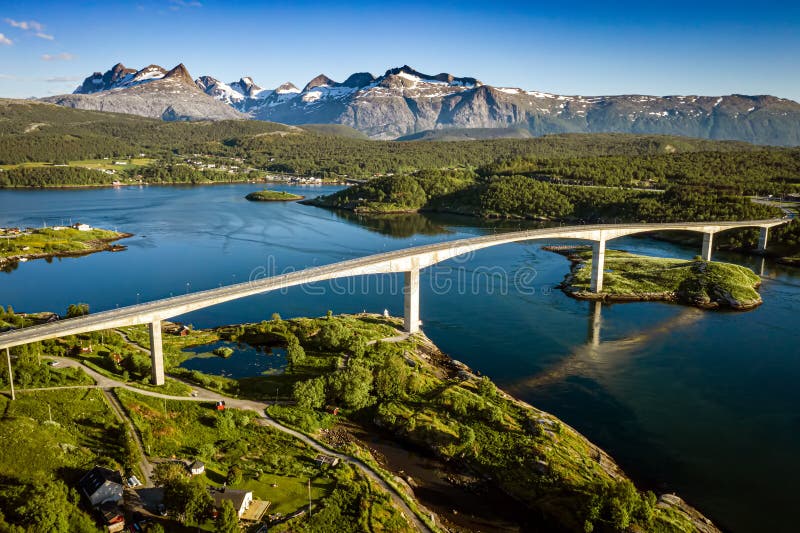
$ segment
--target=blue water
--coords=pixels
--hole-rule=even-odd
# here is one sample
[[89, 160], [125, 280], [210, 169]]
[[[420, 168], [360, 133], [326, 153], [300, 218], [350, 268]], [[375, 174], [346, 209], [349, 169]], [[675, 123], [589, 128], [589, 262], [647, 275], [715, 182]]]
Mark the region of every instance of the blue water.
[[[570, 299], [555, 288], [570, 267], [565, 258], [542, 250], [539, 242], [497, 246], [423, 271], [421, 305], [423, 329], [444, 351], [492, 377], [509, 392], [557, 415], [611, 453], [636, 480], [659, 491], [675, 491], [727, 529], [735, 532], [794, 531], [794, 480], [800, 478], [800, 393], [800, 354], [797, 316], [800, 312], [800, 271], [766, 262], [761, 293], [765, 303], [754, 311], [743, 313], [707, 312], [663, 303], [636, 303], [601, 306], [600, 327], [592, 329], [594, 308], [588, 303]], [[372, 219], [290, 203], [252, 203], [243, 198], [260, 185], [222, 185], [201, 187], [159, 187], [50, 191], [0, 191], [0, 225], [60, 224], [63, 218], [133, 233], [124, 252], [23, 263], [12, 273], [0, 273], [0, 305], [12, 304], [16, 311], [63, 310], [72, 302], [86, 302], [97, 311], [267, 275], [427, 243], [516, 229], [519, 224], [487, 223], [468, 218], [412, 216]], [[268, 319], [274, 311], [286, 317], [366, 311], [402, 314], [401, 279], [386, 275], [343, 280], [246, 298], [175, 318], [202, 327]], [[693, 258], [699, 250], [641, 238], [615, 240], [610, 247], [662, 256]], [[718, 254], [714, 258], [745, 264], [760, 273], [760, 260], [735, 254]], [[288, 192], [311, 196], [336, 190], [331, 187], [277, 187]], [[233, 358], [216, 360], [217, 372], [234, 372]]]
[[[275, 347], [264, 350], [249, 345], [226, 341], [218, 341], [207, 344], [188, 348], [184, 350], [188, 357], [179, 366], [192, 370], [197, 370], [208, 374], [224, 376], [237, 379], [265, 375], [273, 375], [282, 373], [287, 365], [286, 352], [285, 348]], [[226, 358], [213, 354], [213, 349], [224, 347], [233, 349], [233, 354]]]

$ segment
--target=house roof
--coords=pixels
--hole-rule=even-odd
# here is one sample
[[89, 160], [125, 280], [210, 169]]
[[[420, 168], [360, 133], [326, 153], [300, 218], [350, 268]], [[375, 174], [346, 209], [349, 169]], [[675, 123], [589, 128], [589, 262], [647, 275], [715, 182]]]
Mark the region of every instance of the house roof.
[[121, 485], [123, 483], [121, 475], [118, 471], [99, 466], [95, 466], [86, 474], [81, 479], [78, 484], [81, 489], [88, 498], [93, 494], [108, 481], [114, 483]]
[[211, 494], [215, 507], [219, 507], [225, 500], [231, 501], [235, 510], [239, 511], [241, 509], [246, 497], [251, 491], [235, 489], [229, 489], [217, 490], [211, 489]]
[[205, 467], [204, 463], [198, 460], [195, 460], [189, 467], [191, 471], [192, 470], [201, 469]]

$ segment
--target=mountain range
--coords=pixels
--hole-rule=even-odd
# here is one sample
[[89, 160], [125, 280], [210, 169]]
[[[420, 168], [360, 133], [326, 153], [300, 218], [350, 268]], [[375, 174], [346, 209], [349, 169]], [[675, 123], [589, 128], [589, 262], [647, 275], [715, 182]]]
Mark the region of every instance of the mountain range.
[[680, 96], [621, 95], [609, 96], [570, 96], [488, 85], [472, 77], [457, 77], [450, 74], [426, 75], [406, 66], [390, 69], [378, 77], [366, 72], [352, 74], [344, 82], [337, 82], [322, 74], [309, 81], [302, 89], [288, 82], [274, 89], [261, 88], [250, 76], [228, 84], [208, 75], [193, 80], [183, 63], [170, 70], [152, 64], [138, 71], [117, 63], [109, 71], [92, 73], [71, 95], [49, 97], [44, 100], [71, 107], [136, 114], [170, 120], [211, 120], [247, 118], [292, 124], [344, 124], [377, 139], [415, 139], [537, 136], [552, 133], [587, 132], [617, 132], [679, 135], [702, 138], [739, 140], [770, 145], [800, 145], [800, 103], [768, 95]]

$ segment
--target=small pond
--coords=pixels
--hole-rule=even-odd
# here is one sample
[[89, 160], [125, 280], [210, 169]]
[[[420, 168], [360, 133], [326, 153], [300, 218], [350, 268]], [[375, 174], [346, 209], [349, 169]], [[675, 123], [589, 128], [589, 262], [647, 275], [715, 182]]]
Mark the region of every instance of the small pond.
[[[268, 375], [282, 374], [287, 365], [286, 352], [285, 348], [279, 347], [268, 347], [258, 348], [245, 344], [227, 341], [217, 341], [211, 343], [188, 348], [183, 351], [190, 357], [182, 362], [180, 366], [190, 370], [197, 370], [205, 373], [233, 378], [241, 378]], [[233, 349], [233, 354], [227, 358], [215, 355], [212, 350], [223, 347]]]

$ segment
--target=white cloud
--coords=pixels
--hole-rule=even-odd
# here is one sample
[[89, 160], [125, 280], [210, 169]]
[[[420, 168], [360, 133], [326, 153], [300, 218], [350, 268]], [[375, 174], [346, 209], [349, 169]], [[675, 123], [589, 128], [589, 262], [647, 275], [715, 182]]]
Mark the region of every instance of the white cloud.
[[36, 21], [31, 20], [29, 21], [17, 21], [6, 17], [5, 22], [14, 27], [19, 28], [26, 31], [30, 30], [40, 32], [44, 30], [44, 25]]
[[54, 41], [54, 36], [50, 34], [47, 34], [42, 32], [38, 32], [34, 34], [36, 35], [35, 36], [39, 38], [52, 41], [53, 39]]
[[170, 10], [177, 11], [183, 8], [198, 8], [202, 7], [202, 3], [196, 0], [169, 0], [170, 6]]
[[16, 80], [17, 78], [17, 76], [8, 74], [4, 74], [0, 73], [0, 80]]
[[76, 58], [73, 54], [63, 52], [55, 55], [47, 54], [43, 54], [40, 58], [44, 61], [57, 61], [59, 60], [64, 61], [70, 61]]
[[9, 46], [13, 44], [13, 41], [5, 36], [4, 34], [0, 33], [0, 45], [4, 45]]
[[47, 78], [43, 81], [50, 83], [57, 83], [74, 82], [83, 80], [83, 78], [76, 76], [56, 76], [54, 77]]

